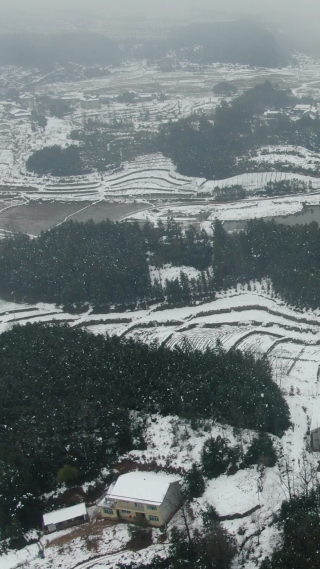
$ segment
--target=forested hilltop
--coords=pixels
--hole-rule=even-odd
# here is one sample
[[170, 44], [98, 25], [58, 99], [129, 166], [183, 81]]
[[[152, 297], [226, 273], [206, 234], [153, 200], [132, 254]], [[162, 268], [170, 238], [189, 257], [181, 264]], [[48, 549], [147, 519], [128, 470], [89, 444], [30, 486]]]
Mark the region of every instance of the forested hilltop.
[[20, 529], [39, 524], [40, 514], [45, 505], [40, 495], [55, 488], [67, 473], [73, 483], [90, 480], [98, 473], [101, 467], [112, 466], [118, 454], [143, 444], [142, 433], [129, 417], [129, 410], [139, 411], [140, 417], [145, 413], [173, 414], [192, 420], [212, 419], [238, 427], [270, 432], [280, 436], [290, 425], [288, 407], [278, 386], [273, 382], [268, 361], [236, 350], [225, 352], [219, 347], [202, 352], [188, 348], [172, 350], [154, 345], [150, 346], [113, 337], [95, 336], [87, 332], [64, 325], [52, 325], [37, 323], [18, 326], [0, 336], [0, 418], [0, 525], [1, 537], [9, 536], [13, 541]]
[[[281, 144], [300, 145], [310, 150], [319, 151], [320, 147], [320, 118], [313, 119], [308, 116], [303, 116], [294, 121], [284, 112], [285, 108], [303, 102], [293, 96], [292, 91], [274, 86], [268, 80], [246, 91], [229, 103], [224, 101], [218, 106], [214, 115], [206, 117], [195, 115], [166, 124], [161, 128], [160, 137], [160, 148], [164, 155], [170, 157], [180, 173], [189, 176], [204, 177], [208, 179], [218, 179], [227, 178], [240, 173], [256, 171], [260, 167], [257, 163], [250, 161], [250, 151], [265, 145], [277, 145]], [[262, 115], [269, 109], [277, 109], [280, 115], [267, 122]]]

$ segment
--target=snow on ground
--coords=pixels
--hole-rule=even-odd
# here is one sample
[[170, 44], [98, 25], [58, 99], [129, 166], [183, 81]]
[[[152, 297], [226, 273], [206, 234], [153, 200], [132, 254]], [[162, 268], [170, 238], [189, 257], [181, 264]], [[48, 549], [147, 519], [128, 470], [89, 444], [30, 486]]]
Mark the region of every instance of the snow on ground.
[[[320, 362], [320, 311], [297, 311], [271, 295], [270, 283], [251, 283], [251, 289], [241, 286], [219, 294], [215, 301], [202, 305], [159, 311], [154, 308], [118, 314], [95, 314], [69, 315], [50, 304], [31, 305], [0, 302], [0, 330], [4, 331], [14, 324], [38, 321], [66, 320], [89, 329], [95, 333], [115, 333], [125, 337], [134, 337], [146, 342], [154, 339], [171, 347], [186, 337], [193, 346], [203, 349], [208, 345], [214, 346], [219, 338], [226, 349], [234, 346], [258, 354], [267, 353], [272, 366], [274, 379], [281, 388], [289, 406], [293, 425], [281, 440], [274, 437], [275, 444], [287, 459], [294, 470], [298, 486], [302, 455], [308, 442], [307, 431], [319, 395], [318, 374]], [[204, 496], [191, 504], [195, 517], [192, 528], [200, 524], [201, 510], [211, 503], [223, 517], [241, 514], [243, 518], [223, 521], [225, 527], [235, 535], [240, 546], [245, 537], [257, 531], [257, 527], [265, 527], [257, 547], [257, 538], [250, 539], [247, 546], [254, 544], [255, 552], [251, 554], [247, 567], [253, 568], [255, 555], [265, 556], [271, 549], [277, 536], [276, 528], [267, 526], [287, 494], [286, 486], [277, 466], [260, 471], [255, 467], [239, 471], [233, 476], [224, 475], [207, 483]], [[205, 421], [196, 430], [187, 422], [176, 417], [162, 417], [154, 415], [148, 418], [145, 431], [147, 449], [143, 451], [132, 451], [124, 458], [147, 463], [155, 461], [163, 467], [188, 470], [194, 462], [199, 462], [202, 447], [206, 439], [219, 434], [227, 438], [232, 445], [240, 444], [245, 450], [255, 434], [247, 430], [236, 432], [230, 427]], [[31, 568], [59, 567], [69, 569], [91, 557], [84, 539], [76, 538], [64, 546], [46, 548], [46, 561], [32, 560], [37, 551], [35, 546], [4, 558], [4, 569], [11, 569], [24, 558], [29, 558]], [[99, 544], [99, 556], [121, 548], [124, 543], [125, 526], [104, 529]], [[149, 548], [138, 555], [126, 552], [108, 561], [101, 558], [98, 567], [110, 567], [115, 560], [134, 559], [145, 560], [155, 552]], [[170, 524], [182, 527], [181, 515], [177, 514]], [[307, 453], [309, 461], [316, 467], [318, 456]], [[246, 513], [259, 506], [251, 515]], [[168, 274], [173, 268], [167, 268]]]
[[[125, 313], [93, 314], [90, 308], [86, 314], [70, 315], [53, 305], [40, 303], [32, 305], [0, 301], [0, 333], [11, 328], [15, 323], [67, 321], [71, 325], [79, 325], [97, 334], [116, 334], [125, 338], [137, 338], [145, 342], [157, 341], [172, 348], [187, 339], [193, 346], [202, 350], [220, 340], [226, 349], [233, 347], [259, 354], [267, 354], [271, 363], [274, 379], [281, 389], [289, 405], [293, 425], [280, 440], [273, 438], [293, 470], [298, 486], [302, 454], [308, 441], [306, 434], [319, 393], [318, 379], [320, 362], [320, 311], [297, 311], [274, 297], [267, 282], [238, 287], [218, 295], [215, 301], [201, 305], [161, 311], [153, 307]], [[0, 132], [0, 184], [17, 184], [17, 196], [35, 199], [80, 200], [112, 199], [131, 196], [189, 198], [199, 199], [199, 192], [211, 195], [215, 186], [223, 187], [241, 183], [249, 192], [264, 187], [267, 182], [293, 178], [305, 181], [313, 188], [307, 195], [267, 199], [251, 198], [243, 202], [227, 204], [210, 203], [209, 199], [189, 206], [159, 204], [146, 212], [136, 213], [134, 219], [165, 219], [169, 216], [200, 223], [207, 229], [215, 218], [226, 220], [283, 215], [301, 211], [304, 205], [320, 205], [320, 183], [318, 178], [275, 172], [250, 173], [227, 180], [215, 181], [187, 178], [176, 173], [171, 161], [159, 155], [144, 157], [123, 165], [122, 170], [61, 181], [48, 177], [40, 179], [26, 174], [23, 162], [32, 150], [54, 143], [65, 145], [70, 143], [68, 136], [76, 121], [81, 119], [80, 114], [64, 121], [51, 118], [45, 131], [33, 133], [29, 122], [11, 123], [9, 132]], [[149, 84], [170, 93], [170, 99], [161, 104], [150, 103], [134, 107], [116, 104], [103, 110], [105, 118], [133, 116], [136, 122], [148, 111], [151, 125], [161, 120], [185, 116], [196, 109], [205, 111], [214, 109], [218, 101], [210, 96], [212, 84], [223, 78], [234, 81], [240, 87], [246, 87], [266, 78], [278, 78], [301, 95], [320, 93], [320, 83], [313, 78], [320, 68], [320, 62], [300, 57], [298, 67], [279, 70], [254, 70], [241, 66], [209, 66], [192, 74], [184, 70], [172, 74], [134, 64], [126, 68], [115, 69], [111, 76], [96, 79], [92, 82], [45, 85], [38, 87], [44, 92], [49, 89], [73, 92], [92, 88], [120, 93], [127, 89], [129, 76], [131, 89], [137, 86], [147, 93]], [[247, 569], [254, 569], [257, 560], [269, 553], [279, 538], [276, 528], [268, 525], [288, 492], [278, 468], [267, 468], [262, 472], [253, 467], [207, 482], [204, 497], [193, 502], [191, 506], [196, 517], [191, 527], [199, 526], [200, 512], [208, 504], [212, 504], [221, 515], [243, 514], [260, 505], [255, 512], [242, 518], [223, 522], [228, 530], [234, 534], [239, 544], [259, 528], [264, 528], [258, 545], [257, 538], [250, 539], [243, 552]], [[188, 470], [193, 462], [198, 462], [204, 441], [211, 436], [221, 435], [246, 448], [255, 434], [246, 430], [234, 433], [233, 428], [205, 421], [196, 431], [188, 423], [175, 417], [162, 417], [155, 415], [148, 418], [145, 434], [147, 450], [133, 451], [126, 457], [143, 462], [157, 461], [160, 465]], [[116, 551], [123, 548], [128, 539], [127, 526], [121, 525], [102, 528], [98, 542], [99, 559], [95, 561], [85, 538], [77, 537], [64, 544], [47, 546], [45, 560], [36, 559], [37, 545], [2, 557], [1, 568], [12, 569], [24, 561], [32, 569], [73, 569], [78, 563], [86, 562], [83, 567], [113, 567], [116, 562], [132, 561], [145, 562], [156, 553], [166, 555], [166, 545], [155, 545], [138, 553]], [[310, 160], [317, 168], [319, 157], [301, 148], [262, 148], [256, 160], [274, 162], [280, 159], [306, 168]], [[166, 267], [161, 270], [161, 279], [178, 277], [182, 268]], [[177, 514], [170, 524], [182, 527], [181, 515]], [[318, 456], [307, 453], [308, 459], [315, 466]], [[193, 268], [183, 267], [190, 276], [196, 276]], [[248, 549], [253, 543], [255, 551], [246, 559]], [[36, 191], [27, 194], [25, 188], [33, 185]], [[158, 270], [152, 269], [152, 278], [157, 277]], [[58, 534], [43, 539], [51, 542]]]
[[188, 276], [189, 279], [195, 279], [201, 275], [201, 271], [199, 271], [193, 267], [182, 266], [178, 267], [169, 265], [164, 265], [162, 268], [150, 267], [150, 276], [153, 285], [155, 280], [158, 280], [159, 282], [164, 284], [166, 280], [170, 281], [180, 277], [181, 272]]

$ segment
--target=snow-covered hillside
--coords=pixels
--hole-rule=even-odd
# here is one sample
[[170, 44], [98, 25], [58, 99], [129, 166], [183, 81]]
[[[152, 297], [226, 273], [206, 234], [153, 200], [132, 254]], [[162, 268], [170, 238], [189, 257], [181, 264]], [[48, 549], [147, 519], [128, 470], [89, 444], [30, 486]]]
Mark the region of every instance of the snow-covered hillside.
[[[126, 313], [70, 315], [51, 305], [40, 304], [33, 306], [2, 302], [0, 306], [0, 332], [7, 330], [15, 323], [65, 321], [85, 328], [96, 334], [116, 334], [124, 338], [133, 338], [145, 342], [157, 341], [173, 348], [186, 340], [194, 347], [202, 350], [219, 340], [226, 349], [234, 347], [259, 355], [266, 354], [271, 362], [274, 380], [280, 387], [290, 408], [292, 426], [281, 439], [273, 438], [281, 458], [277, 467], [261, 469], [255, 466], [239, 471], [233, 476], [224, 475], [207, 482], [203, 497], [192, 502], [191, 507], [194, 519], [190, 521], [192, 528], [201, 525], [201, 510], [208, 504], [214, 505], [220, 515], [232, 518], [223, 522], [226, 528], [235, 535], [239, 545], [259, 528], [263, 528], [258, 547], [256, 537], [249, 539], [241, 551], [238, 561], [247, 556], [246, 567], [254, 569], [256, 558], [262, 559], [274, 546], [278, 538], [272, 517], [288, 494], [286, 482], [280, 470], [288, 463], [298, 491], [304, 452], [309, 446], [307, 432], [319, 397], [320, 333], [320, 312], [300, 311], [291, 308], [273, 296], [270, 283], [251, 283], [250, 288], [240, 286], [219, 295], [215, 301], [203, 305], [160, 311], [155, 308]], [[133, 451], [122, 458], [141, 464], [155, 462], [162, 467], [187, 471], [194, 462], [198, 462], [204, 441], [220, 434], [234, 444], [240, 444], [245, 450], [255, 434], [249, 430], [235, 431], [230, 427], [205, 421], [195, 430], [188, 422], [173, 416], [165, 417], [155, 415], [148, 418], [144, 435], [147, 445], [145, 451]], [[83, 537], [71, 534], [66, 543], [47, 546], [45, 561], [31, 561], [37, 550], [35, 546], [4, 559], [4, 569], [12, 569], [20, 559], [28, 558], [31, 568], [61, 567], [70, 568], [90, 558]], [[125, 527], [103, 528], [100, 533], [98, 554], [102, 556], [123, 548], [128, 538]], [[83, 566], [112, 567], [115, 560], [148, 559], [154, 552], [166, 552], [166, 544], [156, 545], [137, 554], [125, 552], [109, 559], [104, 558]], [[306, 452], [307, 461], [314, 470], [317, 466], [318, 455]], [[177, 513], [170, 526], [183, 526], [181, 516]], [[163, 270], [164, 275], [170, 276], [171, 268]], [[159, 535], [154, 531], [154, 543]], [[50, 537], [49, 541], [61, 534]]]

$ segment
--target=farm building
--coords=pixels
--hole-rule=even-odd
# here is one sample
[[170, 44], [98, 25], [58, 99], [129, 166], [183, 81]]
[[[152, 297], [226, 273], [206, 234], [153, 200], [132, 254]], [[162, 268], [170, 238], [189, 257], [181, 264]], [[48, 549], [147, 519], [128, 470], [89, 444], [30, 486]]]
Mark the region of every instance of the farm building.
[[85, 99], [85, 98], [81, 100], [81, 104], [82, 108], [87, 109], [98, 109], [100, 106], [100, 102], [99, 98], [91, 98]]
[[311, 423], [310, 427], [311, 449], [314, 451], [320, 451], [320, 396], [315, 402], [314, 404]]
[[111, 486], [99, 504], [101, 517], [115, 520], [119, 519], [130, 522], [144, 521], [153, 526], [160, 527], [170, 520], [173, 515], [181, 506], [181, 500], [180, 483], [178, 477], [165, 474], [161, 474], [135, 471], [121, 476]]
[[81, 504], [51, 512], [43, 515], [43, 528], [46, 533], [52, 532], [67, 528], [72, 526], [81, 524], [88, 521], [88, 516], [85, 504], [81, 502]]
[[22, 109], [14, 109], [14, 110], [10, 112], [10, 118], [14, 120], [27, 119], [28, 119], [31, 117], [31, 113], [29, 111]]
[[36, 99], [35, 98], [32, 94], [28, 93], [23, 93], [19, 98], [20, 104], [24, 107], [30, 109], [35, 109], [37, 105]]

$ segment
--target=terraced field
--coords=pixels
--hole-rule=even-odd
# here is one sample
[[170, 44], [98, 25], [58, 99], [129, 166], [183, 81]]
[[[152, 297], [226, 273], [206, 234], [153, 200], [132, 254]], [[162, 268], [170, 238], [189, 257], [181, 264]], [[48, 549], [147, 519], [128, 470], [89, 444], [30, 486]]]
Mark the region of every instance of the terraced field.
[[275, 377], [284, 387], [288, 387], [293, 376], [298, 377], [301, 382], [308, 383], [308, 393], [313, 396], [317, 394], [318, 386], [318, 369], [320, 365], [320, 314], [299, 312], [288, 307], [276, 299], [267, 296], [260, 284], [255, 283], [256, 291], [230, 291], [213, 302], [199, 306], [160, 311], [154, 308], [121, 314], [93, 314], [89, 312], [83, 315], [71, 315], [52, 305], [39, 304], [35, 306], [0, 303], [0, 332], [6, 329], [16, 322], [23, 324], [31, 321], [68, 322], [73, 326], [86, 328], [94, 333], [115, 334], [125, 338], [132, 338], [149, 343], [156, 341], [171, 348], [187, 344], [201, 350], [215, 346], [218, 339], [225, 349], [235, 348], [253, 353], [258, 356], [267, 355], [274, 370]]

